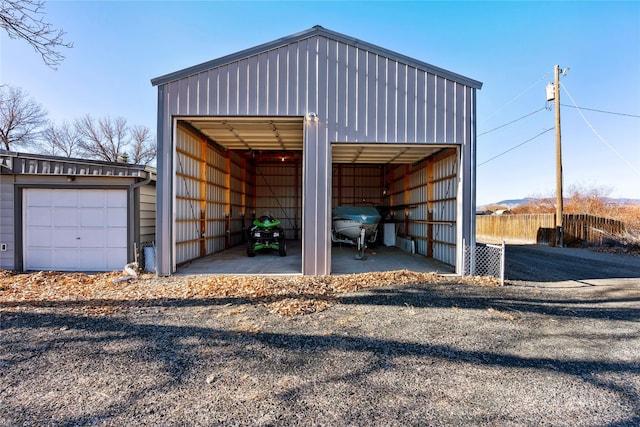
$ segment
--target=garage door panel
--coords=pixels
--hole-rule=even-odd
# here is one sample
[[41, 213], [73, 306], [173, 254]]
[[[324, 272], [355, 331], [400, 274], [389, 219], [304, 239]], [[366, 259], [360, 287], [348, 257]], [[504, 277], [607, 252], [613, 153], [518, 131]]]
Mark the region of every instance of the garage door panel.
[[107, 222], [107, 227], [126, 227], [127, 223], [127, 208], [106, 208]]
[[112, 228], [107, 231], [107, 236], [106, 247], [111, 249], [115, 248], [119, 248], [126, 247], [126, 244], [123, 245], [124, 242], [126, 242], [127, 232], [126, 228]]
[[103, 228], [92, 228], [82, 227], [79, 231], [79, 239], [77, 240], [79, 248], [105, 248], [104, 235], [105, 232]]
[[57, 208], [58, 207], [67, 207], [76, 208], [78, 205], [78, 199], [77, 190], [57, 189], [59, 190], [49, 190], [52, 194], [52, 206]]
[[53, 258], [51, 266], [44, 268], [49, 269], [53, 269], [57, 270], [66, 271], [80, 270], [78, 267], [79, 263], [82, 259], [78, 257], [78, 251], [74, 248], [57, 248], [53, 253]]
[[43, 248], [52, 248], [52, 233], [51, 228], [47, 227], [31, 227], [32, 232], [27, 234], [25, 241], [27, 245], [35, 249], [40, 247]]
[[106, 197], [106, 206], [111, 208], [112, 207], [118, 207], [126, 209], [127, 207], [127, 198], [125, 192], [109, 192]]
[[52, 196], [51, 191], [40, 189], [30, 189], [29, 192], [37, 195], [37, 197], [33, 197], [28, 200], [27, 206], [32, 207], [43, 207], [49, 210], [52, 205]]
[[118, 189], [25, 189], [23, 199], [24, 225], [24, 269], [31, 270], [89, 271], [99, 271], [120, 269], [127, 263], [128, 222], [127, 191]]
[[51, 212], [52, 218], [52, 227], [75, 227], [78, 223], [78, 209], [70, 207], [54, 207]]
[[121, 251], [117, 251], [111, 250], [107, 252], [105, 268], [105, 270], [119, 270], [123, 268], [127, 264], [127, 260], [126, 255]]
[[29, 209], [31, 214], [28, 218], [28, 225], [37, 227], [38, 226], [50, 227], [52, 223], [51, 209], [49, 205], [49, 207], [33, 207], [29, 207]]
[[31, 265], [30, 269], [45, 270], [49, 269], [52, 264], [52, 258], [53, 252], [48, 248], [44, 248], [40, 249], [33, 249], [30, 253], [30, 261]]
[[76, 227], [56, 227], [52, 229], [52, 235], [51, 248], [75, 248], [78, 246], [78, 242], [79, 234]]
[[80, 220], [79, 225], [83, 227], [104, 227], [105, 221], [106, 213], [104, 208], [83, 208], [79, 213]]
[[90, 192], [84, 192], [80, 194], [78, 206], [82, 208], [89, 208], [93, 207], [102, 208], [106, 206], [106, 201], [107, 195], [103, 192], [98, 192], [92, 191]]

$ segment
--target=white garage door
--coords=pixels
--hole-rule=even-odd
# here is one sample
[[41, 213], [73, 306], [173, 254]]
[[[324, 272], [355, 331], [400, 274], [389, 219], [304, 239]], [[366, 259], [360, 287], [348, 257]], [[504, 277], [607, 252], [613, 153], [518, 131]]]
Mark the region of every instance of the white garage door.
[[127, 190], [79, 189], [25, 189], [23, 197], [24, 257], [24, 269], [29, 270], [87, 271], [108, 271], [121, 269], [127, 263]]

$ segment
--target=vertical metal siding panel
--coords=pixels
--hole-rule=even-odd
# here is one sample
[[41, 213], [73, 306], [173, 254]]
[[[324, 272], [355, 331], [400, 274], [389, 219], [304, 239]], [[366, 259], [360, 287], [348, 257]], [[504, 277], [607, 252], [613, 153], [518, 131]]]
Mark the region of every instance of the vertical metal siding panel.
[[208, 71], [208, 92], [207, 96], [208, 108], [208, 114], [213, 115], [218, 115], [218, 74], [217, 69]]
[[328, 40], [327, 61], [327, 99], [326, 103], [327, 107], [327, 117], [328, 137], [330, 141], [338, 141], [338, 136], [339, 122], [338, 118], [339, 102], [340, 98], [338, 94], [339, 87], [338, 82], [339, 69], [338, 52], [339, 43], [332, 40]]
[[258, 59], [257, 63], [258, 69], [257, 106], [257, 110], [258, 114], [263, 115], [268, 114], [268, 97], [269, 93], [268, 82], [268, 57], [269, 59], [267, 52], [262, 54], [258, 55]]
[[357, 138], [357, 131], [356, 114], [358, 103], [357, 104], [358, 99], [356, 90], [357, 88], [357, 49], [353, 46], [348, 46], [347, 51], [346, 77], [347, 81], [347, 97], [345, 101], [346, 107], [346, 115], [344, 118], [346, 129], [345, 140], [351, 142], [355, 142]]
[[308, 49], [308, 44], [306, 40], [303, 40], [298, 43], [298, 49], [297, 68], [298, 76], [296, 82], [298, 88], [297, 93], [298, 97], [297, 102], [297, 109], [303, 114], [315, 110], [309, 109], [308, 97], [308, 93], [311, 82], [309, 81], [308, 70], [308, 58], [309, 54]]
[[193, 75], [188, 78], [188, 95], [187, 110], [186, 114], [192, 115], [197, 114], [199, 102], [199, 95], [198, 86], [199, 80], [197, 75]]
[[299, 93], [299, 74], [298, 45], [294, 44], [289, 46], [287, 52], [288, 59], [287, 60], [288, 73], [287, 86], [288, 93], [287, 98], [287, 114], [291, 115], [294, 114], [302, 114], [298, 107]]
[[456, 86], [454, 82], [450, 80], [446, 80], [445, 85], [446, 106], [445, 111], [445, 141], [448, 143], [455, 143], [455, 122], [456, 100], [457, 100], [456, 93]]
[[303, 228], [304, 232], [303, 245], [303, 274], [312, 275], [318, 275], [329, 274], [331, 261], [330, 256], [330, 198], [331, 190], [329, 186], [331, 166], [330, 145], [325, 138], [326, 132], [325, 123], [321, 122], [306, 122], [304, 128], [304, 161], [303, 169], [304, 173], [303, 186]]
[[395, 142], [397, 137], [398, 113], [397, 103], [398, 103], [397, 71], [398, 63], [394, 61], [387, 60], [386, 111], [386, 116], [385, 125], [386, 131], [385, 142]]
[[417, 70], [416, 77], [416, 109], [415, 113], [416, 127], [416, 142], [427, 142], [427, 103], [428, 95], [426, 79], [426, 73]]
[[207, 72], [199, 73], [197, 82], [198, 98], [196, 114], [201, 115], [209, 115], [208, 106], [208, 94], [209, 80], [208, 82], [209, 75]]
[[417, 81], [417, 70], [413, 67], [406, 67], [406, 108], [405, 141], [410, 142], [417, 142], [417, 136], [416, 138], [418, 117], [417, 116], [417, 93], [416, 89]]
[[227, 115], [238, 115], [238, 99], [239, 95], [238, 74], [238, 62], [233, 62], [226, 67], [228, 76], [227, 78], [228, 90], [228, 106]]
[[367, 103], [367, 141], [372, 142], [378, 141], [377, 128], [377, 115], [378, 107], [377, 109], [378, 99], [377, 82], [378, 78], [377, 73], [377, 56], [369, 52], [367, 54], [367, 87], [366, 91]]
[[436, 113], [438, 98], [437, 100], [436, 81], [436, 76], [432, 74], [426, 74], [426, 109], [427, 107], [426, 116], [426, 142], [431, 143], [438, 142], [436, 138]]
[[387, 79], [387, 59], [383, 57], [378, 57], [376, 66], [377, 66], [376, 75], [377, 73], [377, 112], [376, 116], [377, 134], [377, 142], [387, 142], [387, 132], [386, 127], [388, 110], [387, 99], [388, 84]]
[[239, 86], [237, 90], [238, 94], [237, 107], [238, 115], [248, 115], [249, 107], [248, 92], [249, 94], [248, 75], [249, 62], [246, 58], [242, 60], [237, 63], [238, 71], [238, 84]]
[[342, 142], [345, 142], [347, 131], [347, 123], [346, 119], [347, 115], [347, 89], [348, 73], [346, 68], [348, 59], [347, 45], [343, 43], [338, 44], [337, 68], [338, 72], [337, 79], [337, 114], [336, 119], [338, 132], [337, 139]]
[[266, 114], [271, 115], [278, 115], [279, 80], [278, 71], [278, 50], [273, 50], [267, 53], [267, 65], [266, 69], [267, 73], [267, 110]]
[[[397, 114], [396, 134], [395, 141], [398, 142], [407, 142], [407, 120], [409, 116], [407, 111], [409, 100], [409, 95], [407, 90], [408, 68], [405, 64], [398, 64], [397, 71], [397, 104], [396, 102]], [[414, 102], [412, 98], [410, 102]]]
[[454, 114], [455, 126], [455, 137], [454, 142], [460, 144], [465, 143], [465, 137], [466, 133], [465, 130], [467, 118], [468, 117], [465, 99], [466, 99], [466, 91], [464, 85], [456, 84], [456, 106]]
[[248, 59], [248, 76], [247, 87], [246, 89], [248, 93], [247, 99], [248, 107], [248, 115], [254, 115], [258, 114], [259, 96], [260, 91], [259, 84], [259, 65], [257, 57], [254, 56]]
[[362, 142], [366, 142], [368, 138], [367, 119], [369, 106], [367, 96], [368, 87], [367, 64], [367, 51], [360, 49], [359, 48], [357, 61], [358, 71], [356, 85], [357, 83], [357, 112], [356, 123], [357, 129], [356, 140]]
[[219, 101], [219, 108], [218, 115], [229, 115], [229, 66], [223, 66], [219, 68], [219, 91], [218, 95]]
[[308, 57], [307, 58], [308, 64], [306, 82], [307, 80], [307, 105], [308, 111], [318, 111], [318, 99], [317, 95], [319, 86], [318, 81], [317, 69], [318, 63], [318, 55], [317, 48], [318, 38], [308, 39], [307, 46]]
[[323, 38], [318, 38], [317, 47], [317, 66], [316, 64], [317, 76], [316, 78], [317, 82], [316, 94], [317, 98], [316, 102], [319, 118], [328, 124], [328, 115], [329, 113], [327, 103], [328, 93], [327, 95], [328, 87], [327, 56], [328, 55], [327, 44], [327, 40]]
[[278, 49], [277, 59], [278, 77], [278, 92], [277, 115], [287, 115], [289, 112], [288, 105], [289, 88], [287, 84], [290, 70], [288, 66], [288, 49], [285, 47]]
[[445, 141], [445, 116], [446, 108], [445, 87], [445, 83], [444, 79], [440, 77], [436, 77], [436, 93], [435, 100], [436, 98], [435, 113], [435, 143], [441, 143]]
[[187, 114], [188, 108], [187, 109], [188, 95], [188, 79], [182, 79], [177, 82], [178, 86], [176, 92], [177, 109], [176, 114]]

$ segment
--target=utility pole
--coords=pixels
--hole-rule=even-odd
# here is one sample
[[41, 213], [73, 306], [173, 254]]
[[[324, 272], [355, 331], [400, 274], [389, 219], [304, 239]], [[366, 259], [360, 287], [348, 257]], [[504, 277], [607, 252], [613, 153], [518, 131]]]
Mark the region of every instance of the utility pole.
[[563, 204], [562, 161], [561, 138], [560, 104], [560, 69], [559, 65], [555, 65], [554, 70], [554, 89], [555, 111], [556, 157], [556, 247], [563, 247]]

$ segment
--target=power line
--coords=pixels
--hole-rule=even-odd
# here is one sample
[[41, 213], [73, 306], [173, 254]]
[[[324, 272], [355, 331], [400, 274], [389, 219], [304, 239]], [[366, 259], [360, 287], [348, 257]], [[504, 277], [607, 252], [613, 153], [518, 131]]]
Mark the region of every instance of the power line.
[[574, 99], [569, 92], [564, 84], [561, 84], [561, 86], [565, 91], [582, 118], [585, 122], [599, 139], [609, 148], [624, 162], [636, 173], [640, 176], [640, 171], [633, 165], [623, 156], [610, 144], [601, 136], [586, 118], [582, 112], [581, 108], [577, 106]]
[[489, 133], [507, 126], [516, 122], [532, 115], [545, 109], [545, 107], [543, 107], [526, 115], [497, 127], [477, 135], [478, 137]]
[[[640, 115], [636, 115], [632, 114], [624, 113], [613, 112], [602, 110], [588, 108], [575, 106], [576, 105], [561, 104], [561, 106], [590, 111], [609, 114], [616, 115], [632, 117], [636, 118], [640, 118]], [[566, 87], [565, 90], [566, 92]]]
[[505, 151], [479, 164], [476, 166], [481, 166], [517, 148], [525, 144], [554, 129], [555, 128], [550, 128], [545, 130], [531, 138], [513, 147], [512, 147]]
[[550, 71], [538, 79], [528, 87], [519, 94], [496, 110], [485, 118], [482, 123], [486, 122], [486, 121], [492, 117], [498, 112], [519, 98], [535, 86], [542, 80], [544, 80], [550, 75]]

